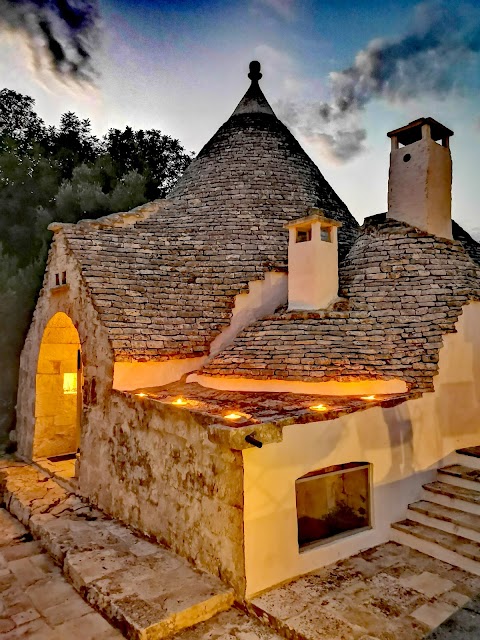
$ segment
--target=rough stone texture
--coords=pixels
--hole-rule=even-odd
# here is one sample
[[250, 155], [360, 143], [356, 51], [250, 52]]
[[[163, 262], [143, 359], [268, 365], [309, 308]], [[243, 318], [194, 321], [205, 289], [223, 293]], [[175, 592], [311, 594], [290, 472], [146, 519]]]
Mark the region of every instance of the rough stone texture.
[[344, 258], [356, 235], [358, 224], [289, 131], [273, 114], [248, 112], [232, 116], [211, 139], [192, 163], [164, 203], [149, 214], [149, 218], [120, 226], [105, 228], [97, 223], [84, 223], [59, 227], [58, 235], [64, 236], [80, 265], [95, 306], [108, 333], [117, 360], [164, 360], [173, 356], [194, 357], [208, 353], [209, 344], [229, 324], [235, 296], [248, 290], [248, 281], [262, 280], [266, 271], [287, 269], [288, 232], [283, 228], [283, 224], [306, 214], [308, 207], [321, 207], [328, 216], [343, 222], [339, 235], [340, 258]]
[[250, 609], [284, 636], [296, 640], [420, 640], [480, 590], [480, 578], [403, 546], [392, 543], [387, 543], [315, 572], [309, 574], [257, 597], [249, 605]]
[[444, 240], [395, 221], [367, 223], [340, 271], [341, 295], [346, 299], [344, 311], [306, 312], [279, 312], [263, 319], [243, 331], [233, 343], [202, 369], [204, 375], [268, 379], [330, 381], [349, 381], [357, 379], [402, 379], [413, 389], [421, 391], [433, 390], [433, 377], [438, 371], [439, 350], [442, 345], [442, 335], [453, 331], [463, 306], [472, 300], [480, 300], [480, 271], [459, 242]]
[[237, 610], [232, 610], [219, 614], [205, 623], [200, 624], [175, 636], [175, 640], [281, 640], [283, 637], [259, 622], [253, 618], [249, 617]]
[[[47, 324], [57, 312], [62, 312], [69, 316], [78, 332], [81, 345], [84, 383], [83, 388], [83, 407], [102, 400], [103, 394], [107, 394], [113, 377], [113, 355], [106, 330], [102, 325], [100, 318], [92, 303], [92, 299], [82, 278], [79, 265], [63, 240], [57, 236], [50, 251], [44, 278], [44, 285], [39, 297], [20, 360], [20, 366], [16, 429], [19, 453], [28, 458], [47, 455], [48, 443], [44, 440], [40, 443], [34, 439], [39, 435], [35, 430], [36, 418], [37, 367], [42, 339]], [[55, 274], [66, 272], [67, 285], [55, 287]], [[54, 431], [51, 436], [55, 437]]]
[[470, 601], [461, 609], [456, 612], [428, 636], [428, 640], [477, 640], [479, 635], [480, 623], [480, 596], [478, 596]]
[[[377, 406], [392, 407], [408, 399], [414, 399], [415, 394], [403, 394], [375, 395], [372, 399], [366, 400], [356, 396], [328, 396], [282, 392], [255, 392], [220, 390], [208, 388], [196, 383], [175, 382], [161, 387], [142, 388], [134, 391], [143, 393], [149, 398], [164, 403], [168, 406], [180, 398], [186, 403], [179, 408], [196, 414], [216, 417], [216, 423], [211, 425], [210, 431], [213, 435], [222, 424], [234, 431], [250, 425], [262, 425], [271, 423], [282, 427], [294, 423], [298, 424], [331, 420], [347, 414]], [[224, 417], [233, 411], [243, 417], [237, 421], [230, 421]], [[323, 405], [324, 410], [318, 411], [311, 407]]]
[[123, 638], [122, 634], [116, 630], [81, 598], [62, 576], [60, 570], [40, 548], [36, 542], [31, 542], [31, 537], [23, 526], [3, 509], [0, 509], [0, 637], [11, 640], [25, 638], [44, 640], [64, 640], [68, 638], [78, 638], [84, 640], [110, 640]]
[[113, 391], [103, 402], [88, 407], [83, 432], [79, 479], [80, 491], [103, 510], [164, 543], [199, 567], [208, 571], [230, 584], [241, 594], [244, 589], [243, 514], [243, 471], [241, 454], [209, 439], [210, 426], [215, 421], [213, 417], [191, 413], [142, 398]]
[[[66, 492], [47, 476], [32, 466], [13, 462], [3, 462], [0, 468], [0, 476], [3, 486], [3, 497], [8, 509], [30, 528], [34, 535], [60, 566], [76, 590], [131, 640], [156, 640], [203, 621], [231, 606], [233, 602], [233, 591], [213, 577], [196, 571], [184, 560], [173, 553], [134, 534], [125, 526], [112, 520], [77, 497]], [[34, 583], [38, 572], [20, 558], [9, 555], [13, 569], [29, 585]], [[35, 604], [42, 608], [53, 606], [51, 589], [40, 588], [30, 594]], [[65, 589], [74, 594], [73, 588], [65, 583]]]

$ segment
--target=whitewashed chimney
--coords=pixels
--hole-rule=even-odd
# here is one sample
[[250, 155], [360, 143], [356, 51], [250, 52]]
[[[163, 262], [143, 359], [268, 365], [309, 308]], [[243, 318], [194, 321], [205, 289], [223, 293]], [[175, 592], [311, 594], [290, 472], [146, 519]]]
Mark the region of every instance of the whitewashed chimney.
[[443, 238], [452, 238], [451, 209], [452, 162], [449, 146], [449, 139], [454, 132], [432, 118], [420, 118], [401, 128], [392, 131], [387, 134], [391, 139], [390, 168], [388, 194], [388, 210], [387, 217], [401, 221]]
[[338, 296], [338, 228], [343, 225], [339, 222], [325, 217], [321, 209], [309, 209], [309, 215], [291, 222], [284, 226], [289, 229], [288, 262], [288, 310], [314, 310], [327, 308]]

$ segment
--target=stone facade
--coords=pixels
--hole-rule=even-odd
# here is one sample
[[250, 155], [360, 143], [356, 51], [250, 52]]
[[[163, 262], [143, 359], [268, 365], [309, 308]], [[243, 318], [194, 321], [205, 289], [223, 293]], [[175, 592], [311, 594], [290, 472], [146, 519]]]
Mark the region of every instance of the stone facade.
[[241, 593], [244, 588], [243, 520], [243, 471], [241, 454], [209, 440], [207, 426], [214, 420], [142, 399], [114, 392], [103, 402], [92, 405], [86, 411], [82, 440], [79, 483], [82, 494], [105, 511], [156, 539], [234, 587]]

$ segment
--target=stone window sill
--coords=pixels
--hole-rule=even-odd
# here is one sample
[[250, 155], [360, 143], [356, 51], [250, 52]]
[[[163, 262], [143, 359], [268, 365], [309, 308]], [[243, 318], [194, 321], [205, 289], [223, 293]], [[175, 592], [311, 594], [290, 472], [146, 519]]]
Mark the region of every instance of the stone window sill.
[[69, 284], [60, 284], [62, 285], [58, 285], [51, 287], [50, 292], [53, 295], [68, 291], [70, 288]]

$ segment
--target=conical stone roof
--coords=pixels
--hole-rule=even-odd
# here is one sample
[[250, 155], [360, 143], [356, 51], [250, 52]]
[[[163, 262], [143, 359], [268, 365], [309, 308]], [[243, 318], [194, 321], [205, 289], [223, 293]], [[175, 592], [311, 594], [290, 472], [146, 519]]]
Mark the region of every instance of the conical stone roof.
[[357, 223], [287, 128], [278, 120], [257, 83], [261, 76], [258, 63], [251, 65], [251, 85], [230, 118], [204, 147], [161, 206], [152, 204], [154, 211], [148, 218], [122, 227], [98, 228], [98, 224], [65, 225], [63, 231], [69, 246], [78, 261], [98, 312], [109, 333], [116, 360], [163, 360], [175, 357], [191, 357], [208, 354], [211, 341], [230, 324], [236, 294], [248, 291], [249, 282], [263, 279], [268, 270], [287, 270], [288, 235], [282, 224], [305, 215], [309, 206], [324, 208], [326, 216], [342, 221], [339, 237], [340, 257], [345, 256], [357, 234]]
[[[186, 203], [192, 212], [215, 211], [222, 222], [245, 215], [275, 222], [278, 234], [284, 235], [279, 220], [287, 222], [305, 215], [308, 207], [317, 207], [323, 209], [326, 215], [343, 223], [339, 236], [340, 259], [344, 258], [356, 237], [358, 225], [346, 206], [337, 195], [288, 129], [276, 116], [260, 88], [258, 80], [262, 77], [259, 62], [251, 62], [250, 70], [251, 85], [229, 119], [202, 149], [169, 195], [169, 199]], [[283, 252], [286, 259], [286, 245], [282, 238]]]

